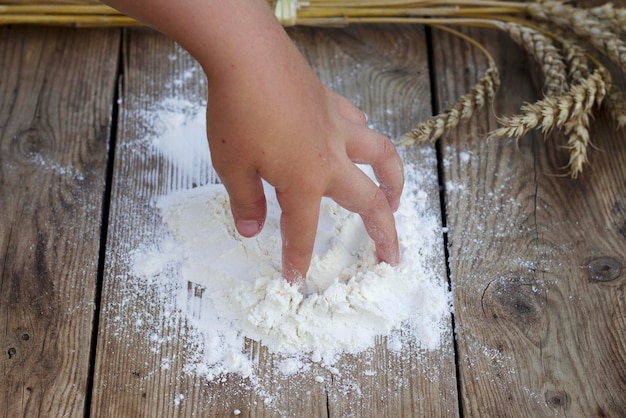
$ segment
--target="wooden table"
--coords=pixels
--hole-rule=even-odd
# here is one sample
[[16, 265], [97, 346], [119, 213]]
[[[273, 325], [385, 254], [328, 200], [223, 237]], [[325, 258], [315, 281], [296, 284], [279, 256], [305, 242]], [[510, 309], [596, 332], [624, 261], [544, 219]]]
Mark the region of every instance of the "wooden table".
[[[97, 417], [229, 416], [239, 409], [242, 416], [465, 416], [488, 417], [593, 416], [626, 417], [626, 136], [600, 114], [593, 125], [591, 163], [577, 181], [561, 175], [567, 157], [549, 141], [530, 134], [516, 145], [512, 140], [485, 140], [485, 133], [496, 126], [495, 114], [513, 114], [523, 101], [535, 99], [539, 90], [533, 64], [508, 40], [493, 32], [470, 32], [493, 52], [504, 79], [494, 108], [484, 110], [442, 139], [437, 147], [426, 146], [409, 155], [432, 172], [429, 198], [448, 230], [436, 264], [443, 282], [450, 280], [455, 308], [443, 346], [437, 351], [393, 356], [380, 344], [370, 352], [344, 359], [338, 368], [353, 371], [357, 389], [322, 369], [323, 385], [309, 377], [288, 378], [276, 373], [266, 350], [251, 342], [269, 391], [277, 397], [273, 403], [234, 377], [217, 384], [181, 372], [186, 347], [178, 339], [162, 339], [158, 350], [150, 350], [149, 340], [185, 330], [183, 323], [162, 323], [163, 335], [148, 335], [126, 320], [139, 314], [157, 316], [159, 307], [149, 303], [151, 288], [137, 289], [137, 300], [123, 300], [132, 277], [122, 259], [160, 222], [151, 201], [176, 179], [165, 160], [127, 150], [146, 132], [136, 115], [168, 96], [202, 101], [207, 87], [196, 63], [171, 41], [147, 29], [66, 29], [31, 27], [0, 27], [0, 377], [0, 417], [50, 417], [90, 415]], [[293, 29], [289, 33], [325, 83], [352, 100], [369, 115], [372, 124], [389, 136], [397, 136], [468, 91], [486, 68], [480, 52], [450, 35], [418, 26], [354, 27], [343, 29]], [[358, 370], [367, 361], [377, 371], [366, 376]], [[174, 82], [186, 70], [190, 76], [183, 85]], [[162, 367], [163, 358], [170, 359], [169, 368]]]

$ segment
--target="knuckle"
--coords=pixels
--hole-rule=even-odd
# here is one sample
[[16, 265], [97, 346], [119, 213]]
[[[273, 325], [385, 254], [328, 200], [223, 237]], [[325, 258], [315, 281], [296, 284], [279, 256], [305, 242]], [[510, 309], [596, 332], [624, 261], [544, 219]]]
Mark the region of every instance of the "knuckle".
[[366, 113], [358, 109], [356, 109], [355, 112], [355, 117], [358, 121], [359, 123], [363, 125], [367, 125], [367, 121], [368, 119]]

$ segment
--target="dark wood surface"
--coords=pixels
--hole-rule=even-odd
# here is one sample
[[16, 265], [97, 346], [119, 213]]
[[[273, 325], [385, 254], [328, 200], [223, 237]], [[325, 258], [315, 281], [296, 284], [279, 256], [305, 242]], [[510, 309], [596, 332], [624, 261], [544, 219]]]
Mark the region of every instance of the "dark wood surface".
[[[14, 27], [0, 29], [0, 331], [1, 416], [229, 416], [238, 408], [243, 416], [626, 416], [626, 231], [626, 136], [599, 114], [594, 122], [591, 164], [577, 181], [561, 175], [566, 158], [551, 142], [530, 134], [516, 145], [509, 139], [485, 141], [485, 133], [495, 126], [495, 115], [514, 113], [523, 101], [537, 98], [537, 78], [528, 76], [535, 68], [513, 44], [493, 32], [471, 32], [495, 56], [504, 79], [493, 110], [488, 107], [442, 139], [437, 154], [432, 146], [405, 151], [405, 159], [426, 165], [433, 175], [428, 191], [433, 213], [439, 214], [440, 171], [448, 249], [433, 260], [445, 282], [448, 262], [455, 306], [445, 344], [438, 352], [391, 355], [382, 343], [369, 353], [343, 359], [338, 368], [354, 371], [361, 393], [350, 392], [325, 369], [314, 369], [309, 377], [286, 378], [274, 371], [275, 357], [251, 341], [248, 350], [259, 354], [259, 369], [268, 390], [281, 394], [273, 406], [235, 377], [219, 384], [181, 373], [189, 347], [170, 335], [186, 333], [183, 322], [164, 322], [153, 335], [133, 322], [157, 318], [164, 307], [152, 303], [154, 288], [133, 289], [138, 298], [128, 300], [132, 278], [127, 256], [161, 226], [152, 200], [173, 188], [192, 188], [191, 181], [158, 155], [139, 153], [137, 143], [148, 134], [143, 116], [166, 97], [202, 102], [207, 95], [204, 77], [194, 61], [170, 40], [149, 30], [82, 30]], [[289, 32], [322, 80], [366, 111], [372, 124], [391, 137], [398, 136], [432, 113], [465, 93], [486, 67], [481, 53], [459, 40], [434, 29], [429, 40], [422, 26], [355, 27], [344, 29], [296, 29]], [[357, 370], [367, 361], [378, 371], [367, 378]], [[110, 146], [112, 161], [112, 175], [106, 176]], [[184, 83], [175, 82], [182, 72], [189, 74]], [[324, 385], [314, 381], [312, 376], [324, 376]], [[164, 357], [171, 360], [168, 368], [161, 367]]]

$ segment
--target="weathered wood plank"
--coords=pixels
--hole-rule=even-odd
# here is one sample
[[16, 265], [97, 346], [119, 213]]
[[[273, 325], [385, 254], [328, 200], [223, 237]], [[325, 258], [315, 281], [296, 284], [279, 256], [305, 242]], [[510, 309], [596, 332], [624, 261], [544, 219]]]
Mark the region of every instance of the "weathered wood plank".
[[[626, 304], [624, 294], [626, 287], [626, 237], [624, 233], [626, 190], [626, 138], [623, 131], [617, 132], [603, 115], [596, 119], [592, 133], [593, 142], [601, 151], [591, 151], [591, 164], [577, 181], [562, 175], [568, 156], [551, 142], [531, 134], [519, 141], [519, 149], [511, 139], [485, 141], [485, 132], [496, 127], [495, 118], [489, 109], [479, 113], [469, 122], [445, 137], [442, 143], [450, 249], [450, 262], [455, 300], [462, 411], [466, 416], [626, 416]], [[435, 31], [434, 44], [438, 101], [445, 105], [467, 92], [485, 67], [485, 61], [479, 52], [454, 37]], [[522, 101], [535, 99], [541, 86], [533, 86], [529, 72], [535, 69], [510, 41], [496, 33], [473, 31], [473, 35], [494, 53], [504, 79], [494, 110], [498, 114], [514, 114]]]
[[[181, 98], [201, 101], [206, 93], [204, 79], [196, 63], [165, 38], [147, 31], [135, 30], [128, 33], [123, 97], [107, 250], [107, 258], [92, 410], [95, 416], [214, 416], [229, 415], [237, 408], [245, 416], [334, 416], [386, 413], [397, 415], [421, 411], [438, 415], [457, 415], [456, 392], [451, 334], [441, 352], [408, 356], [408, 365], [389, 355], [381, 348], [345, 366], [365, 367], [357, 363], [366, 357], [377, 370], [373, 377], [363, 378], [360, 373], [354, 375], [363, 380], [360, 397], [354, 393], [345, 394], [345, 386], [327, 371], [314, 365], [308, 376], [284, 377], [275, 371], [277, 359], [255, 344], [250, 344], [250, 351], [259, 354], [259, 377], [266, 392], [274, 396], [271, 405], [265, 405], [267, 395], [246, 388], [246, 382], [231, 376], [224, 382], [205, 382], [181, 372], [188, 348], [181, 339], [168, 340], [167, 336], [177, 332], [184, 333], [184, 324], [166, 322], [153, 340], [164, 340], [157, 351], [144, 334], [138, 335], [133, 321], [146, 309], [150, 317], [159, 317], [159, 308], [150, 304], [151, 291], [149, 287], [138, 291], [136, 300], [123, 301], [133, 278], [128, 269], [127, 251], [138, 247], [159, 225], [158, 213], [149, 205], [154, 197], [170, 191], [177, 176], [167, 162], [158, 157], [129, 152], [147, 133], [139, 115], [143, 109], [149, 109], [165, 98]], [[299, 29], [290, 32], [322, 79], [332, 88], [347, 96], [368, 113], [371, 122], [389, 135], [396, 136], [413, 126], [430, 108], [423, 32], [418, 29], [351, 29], [347, 30], [321, 30]], [[438, 211], [436, 168], [432, 150], [414, 153], [412, 157], [429, 165], [433, 174], [430, 192], [434, 211]], [[181, 73], [192, 74], [184, 84], [175, 84]], [[444, 281], [443, 254], [438, 260]], [[171, 359], [167, 369], [162, 367], [162, 358]], [[192, 187], [183, 179], [175, 187]], [[324, 377], [324, 383], [316, 382], [314, 377]]]
[[[156, 159], [143, 156], [140, 151], [130, 149], [134, 141], [141, 140], [147, 133], [139, 112], [144, 109], [154, 110], [154, 106], [167, 90], [165, 84], [174, 80], [173, 73], [180, 69], [179, 54], [173, 44], [151, 31], [139, 30], [124, 39], [123, 82], [121, 86], [121, 98], [108, 233], [101, 315], [93, 390], [92, 412], [93, 416], [166, 416], [173, 405], [173, 397], [160, 394], [158, 384], [165, 385], [166, 380], [154, 372], [160, 368], [162, 353], [153, 353], [146, 334], [138, 334], [132, 323], [134, 313], [145, 308], [146, 302], [137, 296], [137, 300], [123, 301], [119, 300], [128, 294], [124, 286], [134, 280], [129, 274], [129, 261], [123, 256], [139, 245], [157, 225], [158, 216], [149, 203], [151, 198], [163, 192], [164, 188]], [[150, 289], [140, 289], [149, 298]], [[159, 312], [148, 312], [157, 316]], [[157, 174], [150, 178], [150, 172]]]
[[116, 30], [82, 31], [35, 28], [3, 28], [0, 33], [0, 337], [2, 354], [0, 358], [0, 416], [81, 416], [84, 412], [88, 380], [103, 198], [105, 185], [107, 154], [120, 34]]

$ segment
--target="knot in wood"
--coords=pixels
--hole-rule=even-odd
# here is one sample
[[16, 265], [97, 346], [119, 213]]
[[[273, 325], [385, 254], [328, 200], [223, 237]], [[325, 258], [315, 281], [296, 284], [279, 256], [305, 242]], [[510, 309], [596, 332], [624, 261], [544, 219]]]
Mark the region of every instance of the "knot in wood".
[[550, 390], [544, 393], [546, 404], [551, 407], [555, 409], [559, 409], [564, 411], [568, 411], [571, 401], [569, 395], [565, 391], [555, 390]]
[[49, 138], [47, 138], [47, 134], [36, 126], [33, 126], [24, 130], [14, 137], [12, 146], [14, 149], [16, 159], [25, 163], [34, 161], [39, 162], [38, 159], [45, 155], [47, 146], [46, 144], [50, 142]]
[[486, 316], [494, 320], [506, 320], [514, 324], [525, 334], [539, 321], [542, 313], [541, 308], [541, 299], [536, 288], [529, 279], [512, 273], [510, 275], [496, 278], [490, 281], [483, 294], [482, 303], [483, 310]]
[[613, 281], [620, 277], [623, 267], [619, 261], [611, 257], [600, 257], [590, 261], [587, 266], [590, 276], [590, 280], [598, 282], [608, 282]]

